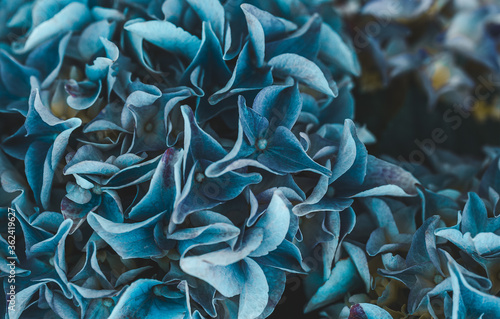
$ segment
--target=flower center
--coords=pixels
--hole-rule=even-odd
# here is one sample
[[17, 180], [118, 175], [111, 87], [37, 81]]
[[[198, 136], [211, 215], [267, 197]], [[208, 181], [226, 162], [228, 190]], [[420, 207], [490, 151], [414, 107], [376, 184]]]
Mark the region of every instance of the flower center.
[[257, 148], [262, 151], [266, 149], [268, 143], [266, 139], [259, 139], [256, 144]]
[[101, 263], [105, 261], [107, 256], [106, 257], [106, 252], [104, 251], [98, 251], [96, 254], [96, 258], [97, 258], [100, 263], [101, 261]]
[[199, 172], [197, 172], [195, 176], [195, 178], [196, 182], [201, 183], [204, 181], [205, 177], [205, 175], [203, 173]]
[[153, 289], [153, 293], [157, 296], [162, 296], [163, 294], [162, 295], [163, 286], [159, 285], [155, 286]]
[[146, 132], [152, 132], [153, 130], [153, 123], [149, 122], [145, 125], [145, 128], [144, 128]]
[[98, 195], [101, 195], [102, 194], [102, 190], [100, 186], [99, 185], [95, 185], [92, 190], [93, 190], [94, 193]]
[[439, 284], [445, 279], [440, 275], [438, 274], [434, 276], [434, 280], [435, 284]]
[[112, 299], [108, 298], [106, 298], [105, 300], [104, 298], [103, 304], [105, 307], [109, 307], [108, 308], [113, 306], [114, 302]]
[[335, 193], [335, 189], [331, 186], [329, 186], [327, 190], [326, 196], [330, 198], [332, 198], [333, 197]]

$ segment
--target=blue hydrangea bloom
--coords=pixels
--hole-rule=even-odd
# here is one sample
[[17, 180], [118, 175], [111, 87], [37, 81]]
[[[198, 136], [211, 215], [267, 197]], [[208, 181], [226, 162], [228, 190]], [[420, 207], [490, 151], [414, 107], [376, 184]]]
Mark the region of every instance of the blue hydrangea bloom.
[[[431, 112], [442, 100], [456, 101], [478, 86], [464, 65], [477, 62], [485, 73], [498, 74], [498, 6], [459, 1], [189, 0], [141, 1], [15, 0], [1, 2], [0, 17], [0, 225], [8, 225], [0, 230], [0, 278], [3, 284], [0, 312], [7, 318], [271, 318], [289, 292], [289, 280], [299, 280], [303, 295], [300, 306], [303, 316], [368, 319], [418, 316], [424, 318], [499, 318], [500, 266], [500, 150], [488, 147], [485, 162], [467, 161], [446, 151], [435, 151], [429, 167], [412, 163], [408, 172], [395, 159], [375, 157], [367, 144], [375, 142], [372, 133], [355, 119], [356, 94], [385, 87], [414, 73]], [[366, 22], [383, 20], [378, 33], [365, 36], [366, 51], [359, 52], [359, 39], [348, 29], [359, 21]], [[421, 32], [415, 32], [426, 18], [440, 16], [440, 24]], [[487, 107], [487, 115], [495, 117], [495, 111]]]

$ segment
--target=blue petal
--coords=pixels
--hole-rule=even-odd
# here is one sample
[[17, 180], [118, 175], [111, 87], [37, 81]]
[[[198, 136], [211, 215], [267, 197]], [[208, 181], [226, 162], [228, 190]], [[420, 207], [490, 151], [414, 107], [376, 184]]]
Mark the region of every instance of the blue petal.
[[192, 8], [200, 18], [203, 21], [209, 22], [212, 28], [220, 41], [222, 42], [225, 23], [225, 17], [224, 8], [221, 3], [217, 0], [186, 0]]
[[459, 318], [463, 316], [471, 318], [496, 318], [500, 313], [500, 298], [482, 292], [472, 287], [465, 279], [463, 275], [460, 271], [456, 262], [449, 262], [448, 267], [451, 276], [453, 291], [453, 317]]
[[20, 97], [25, 97], [30, 94], [31, 89], [30, 76], [39, 77], [39, 72], [30, 65], [24, 66], [17, 61], [12, 57], [2, 50], [0, 53], [0, 72], [2, 80], [2, 84], [9, 93], [16, 95]]
[[313, 15], [307, 23], [306, 23], [299, 29], [285, 38], [266, 43], [266, 61], [276, 56], [286, 53], [293, 53], [301, 56], [309, 60], [314, 61], [318, 55], [320, 42], [321, 18], [317, 15]]
[[41, 79], [39, 79], [44, 81], [41, 84], [41, 88], [44, 89], [48, 88], [56, 79], [62, 67], [66, 49], [70, 39], [70, 34], [67, 34], [61, 37], [58, 37], [53, 40], [43, 43], [31, 52], [26, 61], [26, 65], [35, 68], [40, 71]]
[[268, 120], [270, 129], [273, 130], [280, 126], [292, 129], [300, 114], [302, 105], [302, 99], [296, 82], [294, 85], [288, 86], [273, 86], [267, 87], [260, 91], [253, 103], [253, 110]]
[[245, 283], [242, 289], [239, 301], [238, 318], [255, 318], [263, 312], [268, 303], [269, 289], [266, 276], [260, 266], [256, 262], [249, 258], [246, 258], [244, 262], [243, 270], [245, 274]]
[[180, 171], [181, 167], [182, 151], [177, 151], [171, 147], [163, 155], [153, 175], [148, 191], [144, 196], [132, 209], [129, 213], [129, 218], [135, 220], [145, 220], [158, 214], [165, 211], [172, 211], [174, 201], [180, 194], [180, 190], [178, 189], [180, 181]]
[[245, 284], [245, 274], [240, 263], [249, 254], [259, 246], [263, 238], [263, 231], [247, 231], [242, 246], [239, 250], [234, 251], [230, 248], [209, 253], [200, 256], [184, 257], [180, 262], [181, 269], [189, 274], [205, 281], [214, 287], [223, 295], [227, 297], [231, 297], [241, 293]]
[[320, 68], [313, 62], [299, 55], [290, 53], [285, 53], [272, 58], [268, 63], [272, 68], [273, 74], [283, 78], [290, 76], [294, 77], [299, 81], [320, 92], [328, 96], [334, 97], [338, 96], [338, 92], [334, 92], [328, 82]]
[[91, 19], [90, 11], [87, 6], [81, 3], [74, 2], [69, 4], [60, 11], [58, 12], [52, 17], [36, 26], [29, 35], [24, 45], [16, 50], [19, 53], [26, 53], [45, 41], [63, 33], [70, 31], [80, 31]]
[[249, 42], [253, 51], [255, 58], [256, 67], [260, 68], [264, 66], [265, 48], [265, 36], [263, 27], [259, 21], [251, 12], [247, 11], [245, 6], [243, 6], [242, 9], [246, 19], [248, 29], [249, 37]]
[[253, 64], [252, 59], [251, 45], [247, 42], [243, 48], [239, 56], [231, 78], [224, 87], [212, 95], [209, 99], [210, 104], [216, 104], [224, 99], [236, 94], [247, 91], [261, 89], [272, 84], [273, 80], [270, 67], [265, 66], [258, 68]]
[[109, 40], [113, 36], [116, 26], [116, 22], [110, 22], [106, 20], [102, 20], [93, 23], [86, 27], [83, 31], [78, 42], [78, 50], [80, 54], [84, 61], [88, 61], [97, 53], [104, 47], [100, 39], [102, 37]]
[[[203, 96], [214, 93], [216, 89], [224, 86], [231, 77], [231, 72], [223, 59], [222, 52], [219, 41], [213, 31], [209, 24], [204, 23], [200, 48], [193, 60], [185, 72], [180, 82], [181, 84], [190, 83], [197, 89], [197, 93]], [[196, 72], [198, 72], [199, 76], [195, 76]], [[209, 110], [213, 112], [213, 106]], [[202, 111], [197, 109], [197, 113]]]
[[500, 218], [488, 218], [486, 208], [483, 202], [477, 194], [472, 192], [468, 194], [469, 198], [464, 208], [463, 213], [461, 225], [461, 229], [463, 233], [470, 232], [473, 237], [482, 232], [495, 232], [500, 229]]
[[69, 80], [65, 85], [65, 89], [68, 95], [66, 102], [72, 108], [76, 110], [84, 110], [89, 108], [95, 104], [101, 92], [102, 86], [101, 82], [96, 83], [89, 81], [77, 82], [73, 80]]
[[387, 311], [379, 307], [379, 306], [367, 303], [354, 304], [350, 309], [350, 317], [357, 318], [357, 317], [369, 319], [389, 319], [393, 318]]
[[354, 263], [359, 274], [364, 283], [367, 292], [369, 292], [371, 285], [371, 277], [370, 272], [368, 266], [368, 262], [365, 253], [363, 249], [353, 244], [344, 241], [343, 246], [347, 252]]
[[346, 120], [344, 124], [344, 128], [342, 137], [339, 148], [339, 152], [336, 161], [332, 168], [332, 175], [330, 178], [330, 183], [334, 182], [336, 184], [349, 186], [353, 187], [362, 184], [365, 178], [367, 167], [367, 163], [368, 155], [366, 149], [357, 136], [354, 123], [350, 120]]
[[265, 255], [274, 250], [283, 242], [288, 231], [290, 223], [290, 211], [286, 204], [283, 200], [281, 192], [275, 192], [268, 207], [258, 221], [253, 227], [256, 228], [262, 228], [264, 231], [264, 236], [261, 245], [248, 256], [259, 257]]
[[164, 317], [170, 319], [183, 319], [190, 315], [188, 312], [187, 300], [181, 291], [173, 290], [160, 281], [151, 279], [140, 279], [127, 288], [119, 300], [109, 317], [113, 319], [124, 318], [144, 318], [151, 319]]
[[331, 171], [312, 160], [306, 153], [294, 135], [289, 130], [284, 127], [280, 126], [276, 130], [268, 145], [268, 150], [259, 155], [258, 161], [270, 169], [282, 173], [293, 173], [303, 171], [311, 171], [322, 175], [331, 176]]
[[320, 49], [319, 58], [333, 65], [338, 69], [347, 71], [353, 75], [358, 76], [361, 72], [361, 68], [357, 57], [354, 51], [347, 46], [339, 35], [327, 24], [323, 23], [321, 28]]
[[129, 24], [123, 28], [158, 46], [166, 50], [179, 55], [184, 55], [190, 59], [193, 59], [198, 51], [201, 42], [199, 38], [190, 34], [184, 30], [167, 21], [148, 21], [144, 22], [138, 22]]
[[318, 290], [309, 301], [305, 307], [304, 312], [307, 313], [340, 299], [348, 292], [352, 289], [354, 289], [361, 285], [361, 281], [357, 273], [356, 267], [350, 258], [346, 259], [343, 259], [337, 262], [329, 278]]
[[266, 11], [260, 9], [252, 5], [244, 2], [241, 6], [243, 12], [248, 13], [252, 15], [257, 18], [261, 25], [264, 31], [267, 42], [274, 40], [279, 37], [285, 35], [289, 32], [296, 30], [297, 26], [293, 23], [287, 20], [274, 16], [270, 13]]
[[153, 256], [161, 256], [163, 252], [156, 243], [154, 237], [154, 229], [158, 221], [163, 215], [161, 214], [154, 216], [149, 219], [142, 222], [129, 224], [112, 222], [94, 213], [90, 213], [87, 217], [88, 223], [97, 233], [103, 239], [124, 259], [135, 258], [149, 258]]

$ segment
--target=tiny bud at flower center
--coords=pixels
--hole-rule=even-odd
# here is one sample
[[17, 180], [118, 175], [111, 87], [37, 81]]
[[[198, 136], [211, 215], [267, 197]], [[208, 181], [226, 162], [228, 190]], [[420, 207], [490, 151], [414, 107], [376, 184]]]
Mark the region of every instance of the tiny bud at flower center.
[[266, 139], [259, 139], [257, 142], [257, 148], [260, 150], [265, 150], [267, 147], [267, 143], [268, 143]]
[[197, 174], [196, 172], [195, 178], [196, 182], [200, 183], [204, 181], [205, 177], [205, 175], [203, 173], [199, 172]]
[[113, 306], [114, 302], [112, 299], [106, 298], [107, 299], [104, 299], [103, 304], [105, 307], [109, 307], [108, 308]]
[[93, 190], [94, 193], [98, 195], [101, 195], [102, 194], [102, 190], [100, 186], [99, 185], [95, 185], [92, 190]]

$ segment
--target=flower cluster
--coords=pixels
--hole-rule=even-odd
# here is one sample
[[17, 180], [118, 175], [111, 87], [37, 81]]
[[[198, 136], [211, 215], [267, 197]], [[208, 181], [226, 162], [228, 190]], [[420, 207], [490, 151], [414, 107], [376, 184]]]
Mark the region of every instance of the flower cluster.
[[[459, 161], [446, 152], [438, 163], [449, 169], [439, 175], [417, 164], [410, 173], [391, 160], [370, 156], [365, 146], [375, 139], [366, 128], [354, 122], [354, 88], [357, 78], [366, 79], [345, 23], [351, 14], [346, 5], [322, 0], [113, 0], [17, 0], [4, 2], [0, 11], [0, 219], [6, 225], [10, 210], [16, 211], [15, 246], [11, 243], [7, 229], [0, 229], [0, 276], [3, 282], [1, 310], [7, 318], [265, 318], [271, 316], [283, 296], [288, 277], [303, 278], [304, 312], [332, 318], [385, 318], [409, 316], [496, 318], [500, 312], [500, 217], [499, 150], [491, 149], [484, 167]], [[470, 80], [446, 55], [430, 59], [403, 42], [407, 34], [391, 24], [377, 37], [369, 38], [372, 55], [390, 80], [409, 70], [418, 69], [433, 102], [441, 95], [471, 87]], [[495, 33], [495, 7], [457, 8], [467, 13], [452, 13], [446, 44], [493, 70], [498, 67], [497, 57], [453, 40], [462, 30], [462, 19], [476, 21], [486, 15], [492, 19], [482, 27]], [[445, 6], [441, 1], [402, 1], [395, 18], [403, 23]], [[371, 1], [359, 11], [374, 16], [393, 1]], [[470, 39], [491, 48], [495, 39], [477, 31]], [[17, 261], [12, 281], [11, 260]], [[7, 294], [14, 289], [15, 303]], [[358, 1], [346, 1], [356, 8]]]
[[[489, 157], [483, 165], [476, 163], [454, 165], [455, 158], [447, 154], [441, 154], [442, 164], [454, 168], [442, 174], [432, 174], [423, 168], [416, 175], [424, 182], [417, 186], [418, 197], [409, 199], [379, 198], [364, 198], [357, 212], [357, 222], [349, 237], [360, 243], [366, 243], [363, 250], [346, 241], [342, 244], [349, 255], [349, 260], [338, 260], [327, 281], [321, 284], [307, 305], [306, 310], [311, 310], [327, 305], [324, 311], [325, 318], [363, 318], [362, 311], [369, 318], [402, 318], [410, 315], [420, 318], [496, 318], [500, 310], [500, 299], [496, 296], [500, 291], [500, 257], [499, 252], [500, 220], [498, 216], [499, 192], [498, 178], [500, 159], [498, 149], [491, 149]], [[345, 297], [346, 293], [356, 285], [366, 291]], [[484, 173], [479, 179], [475, 173], [463, 174], [482, 165]], [[353, 283], [342, 276], [346, 271], [358, 280]], [[310, 286], [318, 287], [312, 275]], [[437, 179], [443, 183], [438, 186], [434, 183]], [[342, 298], [346, 298], [348, 306]]]
[[[353, 35], [356, 47], [361, 53], [364, 71], [362, 75], [361, 88], [366, 91], [378, 90], [400, 80], [407, 74], [414, 74], [426, 97], [428, 108], [435, 107], [439, 99], [451, 104], [460, 104], [466, 110], [473, 108], [478, 119], [485, 120], [488, 116], [499, 120], [500, 110], [497, 86], [500, 69], [497, 49], [499, 42], [497, 17], [500, 12], [500, 8], [496, 2], [484, 0], [476, 1], [411, 1], [373, 0], [362, 6], [358, 3], [355, 11], [341, 11], [346, 19], [356, 20]], [[469, 95], [474, 93], [479, 97], [479, 101], [462, 101]], [[351, 5], [357, 1], [348, 1]]]

